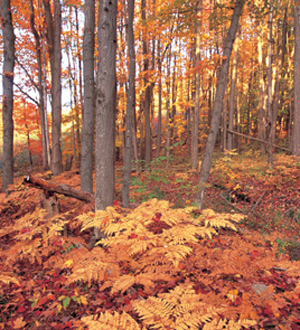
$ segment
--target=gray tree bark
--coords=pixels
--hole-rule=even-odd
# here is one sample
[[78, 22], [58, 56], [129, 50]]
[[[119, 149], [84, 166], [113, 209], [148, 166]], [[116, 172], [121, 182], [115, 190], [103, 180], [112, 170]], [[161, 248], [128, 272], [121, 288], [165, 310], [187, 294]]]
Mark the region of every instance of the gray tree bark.
[[128, 45], [130, 62], [129, 79], [129, 86], [127, 99], [126, 120], [125, 143], [124, 171], [122, 190], [122, 203], [123, 207], [128, 208], [129, 206], [129, 189], [130, 185], [131, 163], [132, 141], [132, 121], [133, 109], [135, 105], [135, 61], [134, 38], [133, 28], [134, 10], [134, 4], [135, 0], [128, 0]]
[[202, 0], [197, 1], [197, 9], [196, 13], [197, 13], [196, 33], [194, 47], [194, 52], [195, 56], [194, 63], [194, 67], [196, 68], [195, 77], [195, 98], [194, 102], [195, 104], [192, 110], [192, 118], [191, 141], [191, 168], [195, 170], [198, 166], [198, 155], [199, 133], [199, 122], [200, 100], [200, 82], [201, 78], [200, 71], [198, 68], [200, 66], [201, 56], [200, 50], [201, 44], [201, 33], [202, 17], [200, 18], [198, 17], [198, 13], [202, 11]]
[[283, 72], [283, 65], [286, 51], [287, 31], [288, 24], [287, 19], [288, 9], [289, 5], [286, 5], [285, 10], [284, 18], [282, 23], [282, 21], [277, 25], [282, 24], [282, 31], [281, 44], [279, 40], [278, 42], [279, 43], [277, 53], [277, 58], [275, 66], [275, 71], [277, 68], [278, 72], [274, 77], [275, 81], [274, 94], [272, 105], [273, 120], [272, 125], [272, 144], [276, 143], [275, 142], [276, 134], [276, 125], [278, 117], [278, 112], [281, 101], [280, 94], [280, 88], [282, 84]]
[[15, 47], [15, 38], [12, 21], [11, 8], [10, 0], [1, 0], [1, 9], [2, 27], [4, 47], [4, 55], [2, 79], [3, 93], [2, 115], [3, 125], [3, 169], [2, 192], [6, 192], [8, 185], [13, 183], [13, 133], [14, 129], [13, 120], [13, 79]]
[[[143, 97], [143, 103], [145, 119], [145, 169], [149, 169], [152, 156], [151, 139], [151, 126], [150, 117], [151, 97], [151, 93], [149, 81], [149, 68], [148, 47], [148, 43], [147, 38], [149, 37], [145, 34], [148, 32], [144, 29], [142, 39], [143, 39], [142, 43], [143, 53], [144, 58], [143, 59], [143, 63], [144, 79], [143, 77], [145, 91]], [[146, 0], [141, 0], [141, 12], [142, 20], [145, 21], [146, 19]]]
[[47, 114], [45, 110], [43, 80], [42, 61], [40, 35], [37, 30], [35, 26], [35, 12], [33, 2], [33, 0], [30, 0], [30, 22], [31, 30], [34, 36], [35, 40], [35, 46], [37, 59], [38, 69], [38, 81], [39, 103], [40, 116], [41, 130], [42, 154], [43, 164], [44, 170], [48, 170], [50, 165], [51, 158], [50, 157], [50, 147], [49, 142], [48, 127]]
[[84, 29], [83, 44], [84, 90], [83, 122], [82, 129], [80, 174], [81, 176], [81, 190], [91, 193], [93, 192], [93, 148], [94, 144], [95, 108], [95, 90], [94, 67], [95, 25], [95, 0], [86, 0], [84, 6], [85, 18]]
[[[230, 88], [229, 104], [228, 125], [228, 129], [232, 131], [234, 127], [235, 105], [235, 93], [237, 77], [237, 67], [238, 59], [239, 39], [237, 35], [237, 37], [233, 47], [234, 55], [232, 66], [232, 70]], [[228, 132], [227, 141], [227, 150], [231, 151], [233, 148], [233, 137], [232, 133]]]
[[269, 140], [268, 149], [268, 161], [271, 166], [273, 166], [273, 148], [272, 144], [273, 140], [273, 132], [272, 127], [274, 119], [273, 117], [272, 106], [273, 97], [272, 92], [272, 66], [273, 44], [273, 7], [272, 4], [270, 10], [269, 15], [269, 19], [268, 23], [269, 27], [268, 51], [268, 66], [267, 71], [268, 85], [267, 89], [268, 93], [267, 110], [268, 108], [268, 142]]
[[246, 0], [236, 0], [235, 6], [230, 26], [227, 37], [225, 41], [224, 48], [223, 61], [218, 75], [217, 84], [216, 95], [213, 110], [211, 121], [210, 129], [206, 145], [205, 155], [203, 160], [197, 190], [195, 194], [195, 201], [200, 210], [203, 203], [205, 192], [206, 187], [208, 180], [211, 166], [214, 147], [216, 142], [217, 134], [219, 127], [223, 106], [223, 100], [225, 92], [227, 78], [231, 53], [232, 53], [233, 45], [238, 27], [239, 21], [245, 1]]
[[294, 66], [294, 120], [292, 136], [292, 154], [296, 156], [300, 156], [300, 0], [295, 0], [294, 10], [295, 20], [295, 43]]
[[[114, 195], [114, 161], [115, 139], [116, 96], [116, 27], [117, 5], [117, 0], [100, 0], [99, 7], [98, 32], [98, 42], [99, 56], [96, 89], [96, 147], [95, 168], [96, 172], [95, 191], [95, 206], [96, 210], [103, 210], [108, 206], [113, 205]], [[99, 231], [95, 230], [95, 235], [97, 239], [101, 236]]]
[[[264, 141], [266, 140], [266, 132], [265, 127], [266, 125], [265, 107], [265, 87], [263, 67], [263, 39], [262, 24], [260, 20], [259, 19], [257, 31], [258, 35], [257, 41], [258, 40], [257, 44], [258, 54], [258, 75], [259, 83], [258, 92], [259, 90], [258, 97], [258, 109], [259, 113], [258, 132], [258, 138]], [[265, 155], [265, 144], [261, 143], [260, 147], [261, 149], [261, 153]]]
[[49, 1], [43, 0], [43, 3], [45, 10], [47, 29], [47, 40], [49, 47], [50, 62], [52, 83], [51, 89], [52, 103], [52, 145], [51, 170], [55, 176], [61, 174], [63, 171], [62, 159], [61, 144], [61, 61], [62, 57], [61, 52], [61, 6], [59, 0], [54, 0], [54, 14], [52, 15]]

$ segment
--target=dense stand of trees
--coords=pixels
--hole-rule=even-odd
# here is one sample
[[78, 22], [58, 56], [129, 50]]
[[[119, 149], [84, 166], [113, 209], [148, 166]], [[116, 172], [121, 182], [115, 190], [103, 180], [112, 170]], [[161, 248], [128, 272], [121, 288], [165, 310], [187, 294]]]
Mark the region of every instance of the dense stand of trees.
[[[270, 165], [275, 145], [299, 157], [300, 151], [299, 73], [299, 1], [283, 0], [279, 1], [207, 0], [178, 1], [144, 0], [87, 1], [71, 0], [62, 5], [58, 0], [42, 1], [31, 0], [27, 3], [1, 0], [3, 59], [3, 192], [13, 180], [13, 112], [16, 131], [27, 135], [29, 153], [41, 154], [45, 170], [50, 167], [55, 176], [63, 172], [63, 160], [72, 154], [81, 172], [81, 189], [88, 192], [93, 192], [93, 160], [95, 155], [96, 181], [95, 179], [96, 209], [102, 209], [113, 203], [115, 150], [121, 153], [125, 162], [123, 189], [124, 206], [128, 206], [128, 189], [132, 158], [135, 170], [151, 168], [152, 157], [166, 156], [167, 167], [173, 144], [180, 142], [188, 147], [192, 167], [197, 169], [200, 152], [205, 151], [196, 200], [200, 207], [210, 167], [213, 150], [217, 141], [223, 150], [241, 150], [245, 136], [257, 141], [262, 154], [268, 151]], [[14, 29], [17, 35], [14, 49]], [[50, 104], [51, 116], [46, 115]], [[30, 110], [21, 116], [25, 107]], [[38, 139], [39, 143], [28, 143]]]

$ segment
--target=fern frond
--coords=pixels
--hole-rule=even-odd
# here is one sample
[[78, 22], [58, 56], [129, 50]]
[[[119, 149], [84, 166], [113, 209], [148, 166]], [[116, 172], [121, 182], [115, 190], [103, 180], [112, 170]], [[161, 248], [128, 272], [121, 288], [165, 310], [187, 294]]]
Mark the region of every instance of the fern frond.
[[194, 330], [199, 329], [199, 325], [208, 322], [217, 317], [218, 314], [224, 310], [213, 306], [208, 306], [206, 302], [200, 301], [199, 296], [195, 292], [190, 284], [183, 284], [176, 287], [169, 293], [160, 294], [159, 297], [150, 297], [144, 301], [134, 301], [133, 304], [134, 308], [140, 316], [142, 321], [145, 325], [155, 329], [192, 329]]
[[112, 287], [111, 292], [114, 293], [120, 291], [123, 293], [130, 287], [135, 283], [135, 276], [131, 275], [124, 275], [119, 278], [118, 278]]
[[187, 255], [191, 254], [193, 250], [191, 247], [183, 245], [177, 245], [175, 246], [169, 246], [166, 250], [166, 251], [165, 255], [167, 259], [173, 263], [176, 268], [181, 260], [182, 262], [186, 257]]
[[204, 325], [203, 330], [224, 330], [222, 329], [229, 330], [238, 330], [243, 329], [246, 327], [248, 328], [257, 324], [257, 322], [256, 321], [248, 320], [240, 321], [240, 320], [236, 322], [232, 320], [218, 320], [216, 319], [211, 322]]
[[141, 329], [137, 322], [128, 314], [125, 311], [121, 314], [114, 312], [114, 314], [110, 314], [109, 312], [105, 312], [100, 314], [99, 316], [92, 316], [82, 317], [81, 320], [87, 325], [89, 330], [99, 330], [97, 329], [106, 330], [139, 330]]
[[238, 222], [244, 218], [244, 216], [243, 215], [235, 214], [226, 214], [224, 213], [220, 214], [216, 214], [213, 210], [209, 209], [205, 209], [204, 211], [203, 209], [201, 216], [196, 220], [204, 220], [205, 226], [209, 227], [211, 226], [217, 228], [229, 228], [235, 231], [236, 231], [236, 227], [231, 222], [231, 221]]
[[84, 247], [79, 249], [74, 249], [68, 256], [68, 258], [65, 262], [65, 266], [72, 269], [72, 273], [68, 279], [68, 283], [72, 283], [78, 281], [82, 281], [86, 282], [90, 285], [94, 281], [100, 283], [110, 279], [116, 280], [119, 276], [119, 269], [118, 265], [113, 261], [109, 255], [104, 252], [102, 248], [95, 248], [91, 251], [87, 251]]
[[0, 275], [0, 281], [4, 283], [4, 284], [8, 284], [13, 283], [19, 285], [20, 285], [19, 279], [14, 274], [5, 272], [2, 272]]
[[95, 228], [100, 228], [104, 229], [107, 226], [115, 221], [115, 219], [120, 217], [120, 215], [113, 207], [109, 206], [104, 210], [97, 210], [95, 214], [91, 213], [85, 215], [81, 215], [77, 217], [78, 220], [82, 222], [82, 227], [81, 231], [83, 231], [87, 229], [97, 227]]

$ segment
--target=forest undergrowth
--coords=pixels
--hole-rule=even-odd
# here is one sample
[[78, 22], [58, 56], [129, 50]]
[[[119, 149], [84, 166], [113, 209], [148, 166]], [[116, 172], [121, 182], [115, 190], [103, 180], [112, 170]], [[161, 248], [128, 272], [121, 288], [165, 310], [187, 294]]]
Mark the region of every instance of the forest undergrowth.
[[[122, 209], [120, 205], [122, 177], [122, 171], [119, 165], [116, 171], [116, 200], [113, 207], [93, 214], [93, 206], [74, 199], [59, 195], [61, 214], [49, 219], [41, 206], [43, 197], [41, 191], [24, 185], [22, 176], [16, 179], [9, 196], [0, 194], [0, 329], [244, 329], [300, 329], [300, 255], [299, 251], [300, 215], [300, 161], [290, 156], [277, 155], [273, 170], [258, 154], [251, 152], [242, 156], [223, 156], [215, 159], [206, 196], [204, 211], [199, 211], [193, 205], [193, 196], [196, 188], [199, 172], [188, 170], [188, 164], [171, 162], [166, 170], [164, 159], [154, 164], [151, 172], [132, 173], [131, 209]], [[53, 178], [47, 172], [34, 175], [59, 183], [68, 184], [79, 190], [81, 177], [74, 170]], [[93, 226], [103, 227], [106, 237], [95, 246], [89, 246]]]

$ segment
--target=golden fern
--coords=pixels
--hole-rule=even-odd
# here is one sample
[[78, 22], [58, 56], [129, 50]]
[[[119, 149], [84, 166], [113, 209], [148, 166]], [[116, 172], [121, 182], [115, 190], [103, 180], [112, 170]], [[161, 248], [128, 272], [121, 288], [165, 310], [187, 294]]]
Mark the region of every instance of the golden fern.
[[217, 316], [217, 314], [223, 311], [223, 309], [212, 306], [208, 306], [205, 302], [199, 300], [199, 296], [192, 288], [192, 284], [181, 284], [169, 293], [159, 294], [158, 297], [150, 297], [144, 301], [134, 301], [133, 304], [135, 310], [140, 316], [143, 325], [159, 329], [195, 329], [193, 330], [199, 329], [200, 325], [210, 321]]
[[238, 330], [243, 329], [247, 327], [253, 326], [258, 323], [257, 322], [252, 320], [246, 320], [240, 321], [240, 320], [236, 322], [232, 320], [216, 320], [216, 319], [211, 322], [204, 325], [203, 330]]
[[137, 322], [128, 314], [124, 311], [121, 315], [117, 312], [114, 312], [114, 314], [109, 313], [108, 311], [97, 316], [90, 316], [82, 317], [81, 320], [87, 325], [89, 330], [99, 330], [97, 329], [106, 330], [141, 330], [141, 328]]
[[60, 247], [52, 244], [59, 240], [62, 241], [61, 234], [66, 222], [63, 215], [59, 215], [50, 219], [46, 219], [46, 211], [38, 208], [32, 213], [29, 213], [17, 220], [14, 225], [3, 228], [0, 232], [0, 236], [8, 234], [13, 234], [16, 242], [8, 251], [4, 251], [6, 258], [6, 264], [12, 263], [12, 262], [26, 258], [32, 263], [36, 260], [40, 264], [42, 261], [42, 256], [47, 256], [51, 254]]
[[106, 281], [115, 281], [119, 276], [119, 267], [111, 257], [111, 256], [105, 253], [101, 248], [97, 247], [90, 251], [83, 247], [78, 249], [74, 249], [69, 253], [67, 255], [64, 262], [64, 268], [68, 268], [73, 272], [68, 278], [68, 283], [72, 283], [78, 281], [82, 281], [86, 282], [90, 284], [94, 281], [100, 283]]
[[3, 272], [1, 273], [0, 274], [0, 281], [4, 283], [4, 284], [8, 284], [13, 283], [19, 285], [20, 285], [20, 283], [18, 277], [12, 273], [7, 272]]

